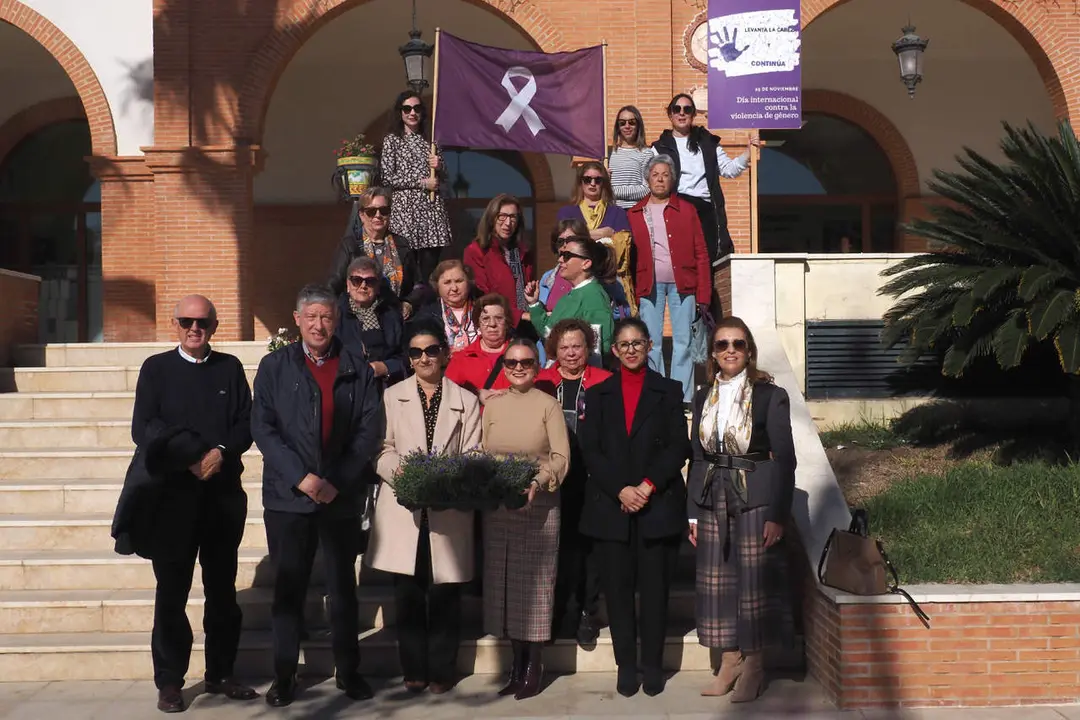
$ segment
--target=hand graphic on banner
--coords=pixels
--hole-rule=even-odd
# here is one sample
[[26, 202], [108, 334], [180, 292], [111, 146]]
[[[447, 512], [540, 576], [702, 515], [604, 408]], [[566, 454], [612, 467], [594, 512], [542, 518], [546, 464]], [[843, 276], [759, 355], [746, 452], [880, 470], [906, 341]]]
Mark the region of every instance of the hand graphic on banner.
[[724, 28], [719, 36], [719, 51], [721, 56], [725, 62], [731, 62], [739, 58], [749, 47], [749, 44], [741, 50], [737, 50], [737, 42], [738, 28], [734, 29], [733, 33], [729, 33], [728, 29]]

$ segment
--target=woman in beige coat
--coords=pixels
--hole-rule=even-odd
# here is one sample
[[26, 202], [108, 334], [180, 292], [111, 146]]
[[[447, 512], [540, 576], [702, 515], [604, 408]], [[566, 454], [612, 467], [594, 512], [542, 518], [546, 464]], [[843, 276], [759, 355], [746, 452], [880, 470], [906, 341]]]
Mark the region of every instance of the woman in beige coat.
[[460, 585], [471, 580], [474, 573], [474, 516], [470, 511], [409, 511], [397, 502], [392, 483], [404, 456], [415, 450], [459, 454], [479, 446], [481, 439], [480, 410], [477, 398], [443, 376], [450, 349], [440, 327], [419, 322], [406, 333], [407, 355], [415, 375], [387, 389], [384, 398], [386, 425], [384, 444], [376, 462], [376, 470], [384, 484], [376, 505], [369, 550], [364, 558], [371, 567], [394, 574], [399, 654], [406, 688], [412, 692], [446, 693], [455, 683], [461, 620]]
[[528, 504], [521, 510], [500, 509], [485, 514], [483, 531], [484, 553], [483, 597], [485, 633], [512, 640], [513, 660], [509, 681], [499, 695], [514, 694], [518, 700], [538, 694], [543, 672], [541, 653], [544, 642], [550, 640], [560, 528], [560, 487], [567, 474], [569, 461], [569, 437], [561, 406], [555, 398], [533, 386], [539, 369], [537, 348], [530, 340], [519, 338], [509, 342], [502, 364], [511, 389], [486, 401], [483, 422], [483, 446], [491, 454], [526, 456], [538, 462], [539, 472], [527, 490]]

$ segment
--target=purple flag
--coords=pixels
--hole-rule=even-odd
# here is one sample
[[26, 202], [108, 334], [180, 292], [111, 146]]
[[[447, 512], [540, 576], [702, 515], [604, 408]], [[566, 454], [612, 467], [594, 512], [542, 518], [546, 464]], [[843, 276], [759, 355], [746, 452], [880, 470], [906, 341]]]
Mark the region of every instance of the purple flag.
[[437, 102], [433, 137], [440, 145], [564, 154], [601, 158], [606, 154], [604, 103], [604, 62], [602, 46], [572, 52], [551, 54], [496, 48], [464, 41], [441, 31], [438, 52]]
[[800, 0], [709, 0], [708, 59], [708, 126], [715, 129], [797, 129], [801, 127], [801, 25]]

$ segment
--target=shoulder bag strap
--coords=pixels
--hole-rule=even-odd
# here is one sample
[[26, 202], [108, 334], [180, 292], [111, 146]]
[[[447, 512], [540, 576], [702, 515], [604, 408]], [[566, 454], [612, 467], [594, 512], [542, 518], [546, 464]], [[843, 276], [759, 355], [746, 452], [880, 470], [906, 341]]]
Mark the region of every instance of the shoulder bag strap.
[[504, 356], [500, 355], [495, 362], [491, 372], [485, 381], [482, 389], [489, 390], [491, 389], [503, 367], [503, 360]]
[[824, 576], [823, 572], [825, 563], [832, 540], [838, 530], [834, 529], [830, 534], [826, 542], [820, 557], [818, 567], [818, 578], [821, 583], [824, 584]]
[[916, 601], [906, 591], [899, 587], [898, 574], [887, 555], [881, 542], [876, 540], [877, 548], [884, 562], [892, 577], [892, 582], [887, 592], [900, 595], [906, 600], [924, 627], [930, 629], [930, 618], [922, 609]]

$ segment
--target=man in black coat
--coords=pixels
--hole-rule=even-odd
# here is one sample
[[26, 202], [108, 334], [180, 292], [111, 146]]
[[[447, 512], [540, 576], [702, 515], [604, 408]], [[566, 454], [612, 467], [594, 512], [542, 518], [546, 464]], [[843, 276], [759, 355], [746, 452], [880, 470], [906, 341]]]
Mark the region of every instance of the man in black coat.
[[[145, 543], [157, 580], [152, 645], [155, 683], [158, 689], [158, 710], [171, 713], [186, 709], [181, 692], [189, 663], [193, 637], [186, 610], [196, 559], [201, 563], [205, 599], [204, 626], [206, 633], [206, 691], [244, 701], [257, 697], [254, 690], [236, 682], [232, 677], [243, 615], [236, 599], [237, 556], [247, 517], [247, 499], [241, 485], [242, 455], [251, 447], [250, 419], [251, 395], [242, 364], [236, 357], [211, 350], [210, 340], [218, 326], [215, 307], [207, 298], [193, 294], [178, 302], [172, 322], [179, 342], [178, 348], [147, 358], [139, 372], [132, 423], [132, 437], [141, 452], [145, 452], [149, 472], [162, 479], [160, 493], [155, 498], [155, 522]], [[154, 467], [150, 459], [158, 457], [167, 458]]]
[[295, 696], [302, 614], [316, 548], [321, 546], [325, 564], [337, 685], [353, 700], [370, 699], [373, 693], [360, 674], [355, 566], [361, 534], [359, 511], [364, 494], [365, 470], [376, 453], [382, 435], [383, 409], [373, 372], [364, 361], [345, 348], [334, 334], [338, 310], [335, 296], [329, 287], [311, 284], [300, 291], [294, 316], [302, 339], [263, 358], [255, 382], [251, 432], [264, 457], [263, 495], [264, 517], [271, 559], [276, 568], [272, 614], [275, 680], [265, 699], [274, 708], [289, 705]]

